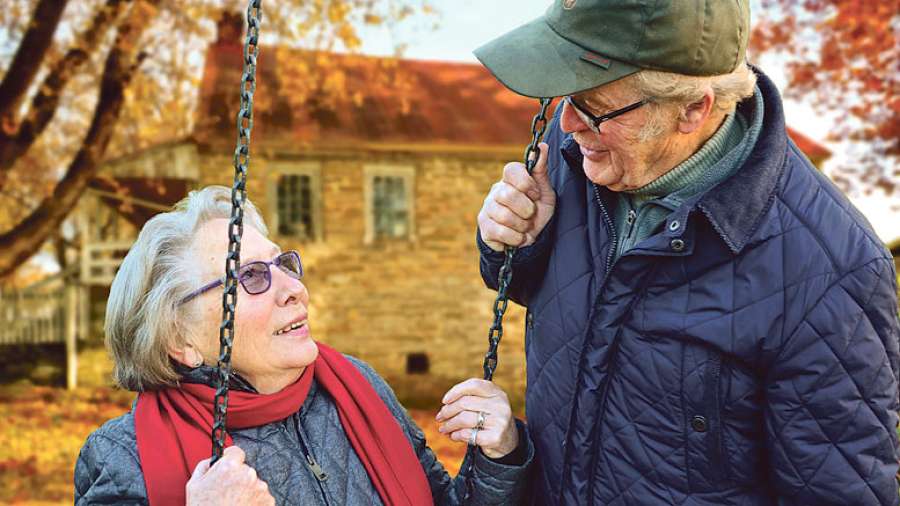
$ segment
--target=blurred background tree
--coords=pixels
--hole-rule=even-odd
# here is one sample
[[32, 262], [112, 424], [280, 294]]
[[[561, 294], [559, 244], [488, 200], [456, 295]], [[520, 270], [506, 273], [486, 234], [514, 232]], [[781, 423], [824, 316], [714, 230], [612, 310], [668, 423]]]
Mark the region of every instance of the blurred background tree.
[[760, 54], [774, 54], [784, 58], [787, 81], [786, 97], [808, 103], [825, 119], [836, 118], [830, 128], [830, 140], [844, 143], [851, 148], [846, 159], [835, 167], [830, 176], [844, 191], [868, 193], [880, 191], [887, 195], [896, 194], [900, 181], [900, 49], [900, 0], [867, 1], [857, 0], [760, 0], [762, 8], [756, 9], [751, 48]]
[[[116, 153], [139, 148], [151, 141], [180, 138], [190, 133], [204, 53], [222, 12], [243, 12], [247, 2], [228, 0], [9, 0], [0, 11], [0, 66], [5, 72], [0, 80], [0, 193], [0, 279], [37, 252], [47, 239], [59, 236], [61, 226], [103, 161]], [[270, 42], [318, 51], [357, 51], [361, 44], [358, 34], [360, 27], [396, 23], [434, 13], [425, 0], [284, 0], [265, 4], [262, 32], [264, 46]], [[300, 96], [326, 88], [331, 96], [341, 96], [341, 78], [329, 69], [327, 57], [288, 63]], [[235, 102], [239, 87], [235, 81]]]

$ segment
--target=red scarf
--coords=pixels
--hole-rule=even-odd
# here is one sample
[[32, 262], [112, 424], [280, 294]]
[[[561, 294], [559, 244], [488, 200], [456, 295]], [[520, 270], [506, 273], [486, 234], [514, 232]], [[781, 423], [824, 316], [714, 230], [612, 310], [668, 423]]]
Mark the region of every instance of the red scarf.
[[[433, 505], [430, 487], [420, 463], [397, 421], [373, 388], [352, 363], [330, 347], [318, 343], [319, 355], [295, 383], [274, 394], [266, 395], [235, 391], [229, 392], [227, 430], [233, 430], [259, 426], [284, 419], [299, 411], [307, 396], [313, 377], [331, 396], [335, 402], [343, 429], [384, 503], [390, 506]], [[150, 504], [156, 506], [185, 503], [185, 486], [198, 462], [210, 456], [215, 388], [198, 384], [182, 384], [180, 388], [140, 392], [134, 414], [138, 452]], [[231, 446], [233, 441], [229, 434], [225, 446]]]

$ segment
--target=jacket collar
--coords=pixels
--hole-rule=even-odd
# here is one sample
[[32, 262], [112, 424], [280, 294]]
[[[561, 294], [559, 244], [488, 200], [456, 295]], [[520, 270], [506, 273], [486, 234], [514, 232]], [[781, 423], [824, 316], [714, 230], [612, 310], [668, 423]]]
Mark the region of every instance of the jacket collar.
[[[756, 114], [758, 96], [762, 95], [764, 115], [762, 127], [752, 151], [736, 173], [712, 189], [697, 197], [690, 199], [675, 214], [686, 215], [696, 208], [703, 212], [718, 234], [734, 253], [739, 253], [756, 230], [774, 200], [777, 183], [784, 166], [787, 149], [787, 137], [781, 100], [777, 89], [770, 79], [757, 68], [751, 67], [757, 75], [757, 85], [761, 94], [742, 101], [738, 106], [738, 111], [752, 120]], [[587, 180], [581, 167], [583, 158], [572, 136], [567, 134], [560, 147], [563, 156], [573, 173]], [[601, 187], [601, 194], [608, 203], [610, 190]]]
[[[181, 377], [181, 382], [201, 384], [215, 388], [216, 386], [216, 368], [205, 364], [195, 368], [190, 368], [182, 364], [172, 361], [176, 371]], [[249, 382], [236, 372], [232, 371], [229, 377], [229, 389], [239, 391], [254, 393], [258, 393], [254, 387]]]
[[[775, 197], [778, 181], [785, 165], [788, 143], [781, 100], [777, 89], [770, 79], [756, 68], [757, 84], [763, 100], [763, 124], [755, 145], [747, 159], [737, 172], [701, 197], [697, 206], [707, 217], [715, 229], [734, 253], [739, 253], [759, 226], [765, 213], [769, 210]], [[740, 111], [750, 117], [754, 114], [756, 100], [752, 98], [739, 104]]]

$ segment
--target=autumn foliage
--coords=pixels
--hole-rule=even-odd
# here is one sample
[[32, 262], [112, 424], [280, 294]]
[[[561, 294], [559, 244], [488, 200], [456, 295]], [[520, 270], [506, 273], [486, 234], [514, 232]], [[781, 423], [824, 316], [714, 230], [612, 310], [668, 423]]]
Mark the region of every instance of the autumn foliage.
[[[3, 422], [0, 432], [0, 504], [71, 504], [73, 499], [73, 472], [78, 452], [86, 437], [106, 421], [129, 411], [134, 394], [109, 388], [84, 388], [71, 392], [49, 387], [21, 386], [0, 388], [0, 418]], [[434, 417], [437, 412], [410, 411], [414, 419], [425, 432], [428, 443], [451, 474], [456, 474], [466, 450], [465, 444], [449, 441], [447, 437], [438, 433]]]
[[836, 114], [837, 119], [830, 128], [832, 140], [860, 141], [862, 148], [832, 175], [846, 189], [869, 191], [878, 188], [889, 194], [895, 191], [900, 183], [900, 60], [900, 0], [761, 0], [761, 9], [756, 10], [751, 47], [757, 53], [777, 53], [785, 59], [788, 81], [786, 97], [807, 101], [819, 112]]
[[[7, 0], [0, 12], [0, 45], [9, 49], [0, 52], [0, 190], [5, 198], [0, 200], [0, 279], [9, 274], [55, 235], [104, 161], [124, 152], [183, 137], [190, 131], [204, 51], [215, 35], [216, 22], [225, 13], [243, 12], [247, 1], [210, 2], [205, 0]], [[415, 13], [433, 13], [426, 0], [288, 0], [264, 3], [261, 45], [278, 44], [324, 51], [338, 50], [353, 51], [360, 48], [359, 28], [366, 26], [399, 23]], [[314, 75], [297, 72], [298, 81], [329, 80], [327, 65]], [[234, 101], [239, 99], [238, 84], [235, 80]]]

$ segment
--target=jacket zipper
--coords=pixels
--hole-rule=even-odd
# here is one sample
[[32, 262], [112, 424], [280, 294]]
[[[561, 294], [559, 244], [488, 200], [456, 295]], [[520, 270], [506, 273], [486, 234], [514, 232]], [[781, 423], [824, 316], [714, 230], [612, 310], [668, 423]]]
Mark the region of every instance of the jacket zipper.
[[313, 474], [319, 487], [323, 500], [326, 505], [330, 505], [323, 483], [328, 477], [319, 464], [315, 460], [311, 452], [303, 434], [298, 416], [295, 420], [298, 439], [300, 446], [305, 458], [307, 466]]
[[[591, 313], [588, 322], [588, 327], [587, 332], [590, 332], [590, 328], [591, 322], [595, 316], [595, 310], [602, 293], [603, 288], [610, 275], [611, 269], [614, 263], [613, 260], [618, 244], [618, 236], [611, 218], [608, 213], [602, 201], [598, 184], [592, 183], [595, 197], [604, 220], [604, 223], [609, 231], [612, 239], [612, 243], [606, 259], [604, 276], [598, 288], [598, 295], [591, 309]], [[559, 502], [562, 503], [562, 496], [566, 481], [568, 481], [568, 475], [570, 468], [568, 461], [568, 453], [564, 457], [564, 466], [563, 483], [560, 489]], [[614, 359], [617, 349], [618, 333], [613, 344], [614, 347], [611, 351], [611, 358]], [[605, 401], [606, 383], [603, 388], [604, 388], [603, 396]], [[570, 421], [574, 415], [574, 412], [570, 414]], [[583, 358], [583, 353], [578, 365]]]
[[612, 238], [612, 245], [607, 256], [605, 267], [606, 268], [604, 276], [600, 286], [601, 291], [609, 275], [612, 267], [614, 255], [618, 246], [618, 239], [614, 224], [611, 219], [602, 201], [599, 188], [597, 184], [593, 183], [592, 184], [596, 200], [601, 211], [605, 223], [610, 231]]
[[[594, 191], [596, 200], [607, 225], [611, 232], [613, 243], [607, 258], [606, 271], [599, 287], [596, 304], [602, 295], [603, 289], [617, 260], [613, 262], [613, 256], [618, 246], [618, 240], [614, 225], [603, 204], [598, 186], [593, 184]], [[609, 361], [609, 368], [606, 379], [601, 388], [600, 408], [598, 422], [605, 411], [607, 401], [609, 384], [616, 371], [617, 358], [622, 327], [620, 325], [610, 346]], [[592, 475], [596, 468], [597, 451], [592, 451], [590, 468]], [[592, 498], [594, 480], [592, 476], [589, 487], [588, 495]], [[633, 296], [629, 304], [630, 306], [640, 294]], [[597, 444], [598, 435], [594, 433], [593, 442]], [[596, 423], [591, 431], [596, 431]]]

